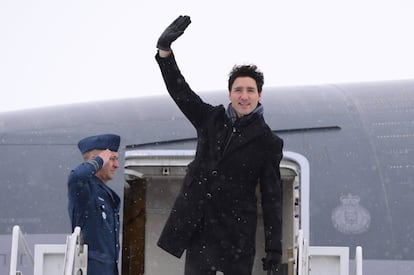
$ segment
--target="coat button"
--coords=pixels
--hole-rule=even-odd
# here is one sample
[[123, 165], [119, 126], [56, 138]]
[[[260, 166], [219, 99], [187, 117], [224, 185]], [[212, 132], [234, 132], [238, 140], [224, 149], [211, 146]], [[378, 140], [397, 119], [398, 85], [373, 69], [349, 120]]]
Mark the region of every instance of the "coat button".
[[214, 176], [216, 176], [218, 173], [218, 171], [216, 170], [214, 170], [210, 173]]
[[207, 199], [209, 199], [213, 196], [212, 195], [211, 193], [207, 193], [206, 195]]

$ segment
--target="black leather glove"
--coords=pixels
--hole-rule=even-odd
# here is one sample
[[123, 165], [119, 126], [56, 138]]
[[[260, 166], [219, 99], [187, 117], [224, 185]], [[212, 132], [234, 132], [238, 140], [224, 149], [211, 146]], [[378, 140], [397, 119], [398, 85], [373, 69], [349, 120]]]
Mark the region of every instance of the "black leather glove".
[[180, 16], [172, 22], [165, 30], [161, 35], [158, 40], [157, 44], [157, 48], [163, 50], [170, 51], [172, 42], [173, 42], [180, 36], [184, 33], [184, 31], [188, 26], [191, 22], [190, 17], [188, 16]]
[[278, 252], [272, 251], [267, 252], [267, 253], [265, 258], [262, 258], [263, 266], [263, 270], [268, 271], [268, 274], [277, 274], [281, 260], [281, 256]]

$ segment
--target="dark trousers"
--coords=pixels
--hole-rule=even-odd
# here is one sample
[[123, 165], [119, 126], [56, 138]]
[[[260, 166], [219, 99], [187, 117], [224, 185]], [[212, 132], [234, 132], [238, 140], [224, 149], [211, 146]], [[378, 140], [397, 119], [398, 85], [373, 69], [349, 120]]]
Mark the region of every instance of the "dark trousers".
[[185, 267], [184, 275], [214, 275], [219, 271], [223, 272], [226, 275], [251, 275], [252, 273], [254, 259], [254, 255], [248, 254], [243, 254], [233, 255], [228, 251], [223, 250], [223, 248], [217, 245], [206, 243], [199, 240], [194, 240], [193, 238], [191, 246], [186, 252]]

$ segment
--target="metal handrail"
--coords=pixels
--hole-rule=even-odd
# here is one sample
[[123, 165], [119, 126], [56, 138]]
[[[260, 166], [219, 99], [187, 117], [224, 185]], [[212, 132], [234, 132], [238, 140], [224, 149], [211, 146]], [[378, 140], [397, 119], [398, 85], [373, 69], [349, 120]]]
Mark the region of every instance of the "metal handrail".
[[297, 268], [297, 274], [302, 275], [308, 275], [309, 273], [309, 266], [308, 259], [309, 261], [308, 249], [308, 245], [307, 241], [304, 237], [302, 228], [298, 231], [297, 242], [297, 257], [298, 261]]
[[362, 275], [362, 265], [363, 261], [362, 252], [362, 248], [361, 246], [357, 246], [356, 248], [355, 261], [355, 275]]
[[86, 253], [84, 245], [86, 246], [84, 243], [82, 234], [81, 229], [78, 225], [74, 230], [71, 236], [68, 236], [65, 256], [64, 263], [64, 275], [72, 275], [75, 271], [77, 275], [78, 274], [78, 270], [73, 270], [76, 268], [74, 267], [79, 268], [78, 264], [79, 258], [81, 255]]
[[34, 259], [26, 240], [21, 231], [20, 226], [16, 225], [14, 226], [13, 227], [12, 237], [11, 258], [10, 267], [9, 271], [9, 275], [16, 275], [17, 273], [17, 268], [18, 250], [20, 242], [24, 245], [23, 246], [24, 250], [33, 266], [34, 266]]
[[64, 274], [68, 274], [72, 274], [73, 272], [75, 257], [76, 244], [81, 233], [80, 227], [75, 227], [74, 231], [70, 237], [68, 237], [67, 244], [67, 246], [65, 256], [64, 267], [65, 265]]

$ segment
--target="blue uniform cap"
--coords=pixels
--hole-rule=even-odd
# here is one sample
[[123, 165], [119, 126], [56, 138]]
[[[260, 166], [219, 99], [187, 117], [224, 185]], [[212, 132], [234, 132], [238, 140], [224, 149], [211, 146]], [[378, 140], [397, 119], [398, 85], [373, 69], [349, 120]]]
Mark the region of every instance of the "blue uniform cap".
[[101, 134], [103, 135], [99, 135], [87, 137], [80, 140], [78, 144], [79, 150], [80, 150], [82, 154], [91, 150], [96, 149], [103, 150], [108, 149], [114, 152], [117, 152], [119, 148], [120, 141], [120, 137], [119, 135], [111, 134]]

